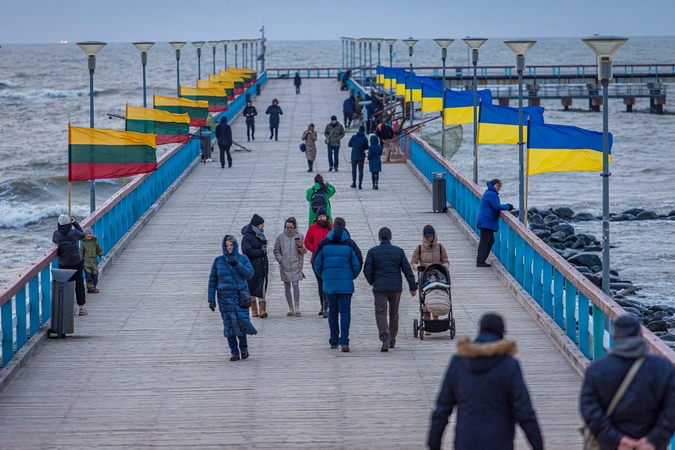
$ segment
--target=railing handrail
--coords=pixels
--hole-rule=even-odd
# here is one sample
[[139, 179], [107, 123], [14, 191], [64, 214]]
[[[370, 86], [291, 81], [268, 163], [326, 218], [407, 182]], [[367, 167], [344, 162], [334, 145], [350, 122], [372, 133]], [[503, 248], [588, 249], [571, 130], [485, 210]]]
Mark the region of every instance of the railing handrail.
[[[303, 67], [275, 68], [267, 69], [268, 72], [276, 71], [319, 70], [341, 70], [358, 69], [372, 67], [376, 67], [376, 63], [372, 66], [365, 65], [347, 68], [331, 67]], [[597, 64], [550, 64], [534, 65], [528, 64], [528, 68], [536, 69], [557, 68], [597, 68]], [[635, 63], [613, 64], [613, 68], [646, 67], [646, 68], [655, 67], [671, 67], [675, 66], [675, 62], [671, 63]], [[486, 70], [495, 69], [513, 69], [513, 65], [481, 65], [477, 68]], [[442, 70], [442, 66], [413, 66], [413, 70]], [[460, 65], [458, 66], [446, 66], [446, 71], [454, 69], [473, 69], [473, 66], [466, 66]], [[399, 66], [394, 65], [393, 68], [398, 69], [404, 69], [409, 70], [409, 65]], [[380, 64], [381, 66], [389, 68], [389, 64]], [[450, 74], [445, 75], [450, 76]]]
[[[622, 307], [578, 271], [566, 260], [546, 244], [515, 217], [508, 212], [500, 211], [500, 218], [513, 229], [538, 253], [567, 279], [595, 305], [600, 308], [611, 320], [621, 314], [626, 314]], [[479, 187], [454, 167], [426, 142], [414, 134], [410, 134], [410, 137], [478, 198], [483, 197]], [[675, 352], [668, 347], [663, 341], [643, 326], [642, 332], [652, 351], [661, 355], [675, 365]]]

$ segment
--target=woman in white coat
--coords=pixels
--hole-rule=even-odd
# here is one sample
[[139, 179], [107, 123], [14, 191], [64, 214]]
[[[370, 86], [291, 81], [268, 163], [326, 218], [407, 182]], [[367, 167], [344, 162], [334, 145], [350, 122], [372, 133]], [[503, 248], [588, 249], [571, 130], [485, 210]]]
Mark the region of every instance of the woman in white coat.
[[[307, 248], [304, 245], [304, 235], [299, 232], [296, 219], [293, 216], [285, 220], [284, 231], [277, 236], [276, 239], [273, 252], [276, 260], [279, 264], [279, 268], [280, 276], [285, 288], [285, 294], [289, 309], [287, 316], [301, 316], [299, 301], [300, 297], [299, 286], [299, 281], [304, 278], [303, 270], [304, 256], [307, 252]], [[291, 288], [292, 286], [293, 292], [291, 297]]]

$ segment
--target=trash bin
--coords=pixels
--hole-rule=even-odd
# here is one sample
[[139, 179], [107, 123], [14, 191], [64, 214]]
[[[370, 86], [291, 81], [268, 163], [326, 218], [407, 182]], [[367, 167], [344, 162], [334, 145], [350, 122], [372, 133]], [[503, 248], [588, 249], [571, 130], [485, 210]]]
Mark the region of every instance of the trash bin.
[[447, 212], [446, 195], [446, 178], [445, 180], [446, 172], [432, 172], [433, 181], [432, 182], [433, 212]]
[[57, 338], [62, 338], [69, 334], [74, 333], [74, 313], [75, 281], [68, 281], [76, 271], [71, 269], [58, 269], [52, 268], [51, 299], [51, 322], [49, 332], [55, 334]]
[[203, 162], [210, 161], [212, 157], [211, 152], [211, 133], [207, 126], [200, 132], [200, 141], [202, 158]]
[[261, 87], [260, 83], [257, 82], [255, 85], [256, 89], [256, 96], [260, 96], [261, 94]]

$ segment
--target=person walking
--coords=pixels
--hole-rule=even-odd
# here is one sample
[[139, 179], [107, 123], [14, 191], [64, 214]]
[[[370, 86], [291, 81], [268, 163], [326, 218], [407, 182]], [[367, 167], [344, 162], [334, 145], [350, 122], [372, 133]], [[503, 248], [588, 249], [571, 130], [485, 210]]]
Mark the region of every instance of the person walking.
[[355, 242], [351, 238], [346, 228], [346, 222], [340, 217], [335, 217], [334, 227], [319, 245], [314, 262], [315, 269], [323, 281], [323, 289], [327, 296], [329, 309], [329, 315], [328, 319], [330, 331], [329, 344], [332, 350], [341, 347], [342, 352], [349, 352], [349, 335], [351, 300], [354, 290], [354, 284], [353, 280], [357, 278], [361, 270], [363, 263], [362, 254]]
[[86, 281], [87, 293], [99, 293], [98, 284], [98, 261], [97, 257], [99, 257], [105, 262], [106, 260], [96, 236], [93, 234], [93, 230], [90, 226], [83, 229], [85, 236], [80, 245], [80, 251], [82, 256], [84, 269], [86, 277]]
[[348, 146], [352, 148], [351, 154], [352, 176], [352, 181], [351, 188], [357, 188], [356, 179], [358, 168], [358, 189], [362, 189], [362, 185], [364, 164], [368, 147], [368, 140], [365, 134], [365, 128], [362, 124], [359, 128], [358, 132], [349, 139]]
[[321, 174], [317, 174], [314, 178], [314, 185], [306, 191], [306, 199], [309, 203], [309, 216], [308, 225], [311, 226], [314, 222], [318, 214], [319, 208], [324, 208], [329, 221], [332, 220], [331, 211], [330, 199], [336, 192], [335, 188], [330, 183], [325, 182]]
[[305, 142], [305, 155], [307, 159], [308, 164], [308, 168], [307, 172], [313, 172], [313, 164], [315, 160], [317, 151], [316, 149], [317, 133], [314, 124], [310, 123], [306, 131], [304, 131], [301, 139]]
[[269, 267], [267, 253], [267, 240], [264, 234], [264, 220], [261, 216], [254, 214], [249, 224], [242, 228], [242, 253], [249, 258], [255, 274], [248, 281], [248, 286], [251, 297], [251, 308], [253, 317], [267, 318], [268, 314], [266, 310], [266, 294], [268, 283], [268, 279]]
[[57, 221], [57, 230], [53, 231], [52, 242], [57, 245], [57, 249], [58, 265], [59, 269], [70, 269], [75, 271], [68, 281], [75, 281], [75, 287], [76, 301], [79, 308], [78, 312], [81, 317], [89, 314], [84, 305], [86, 304], [85, 284], [83, 276], [84, 263], [77, 243], [85, 238], [85, 234], [77, 221], [65, 214], [61, 214]]
[[278, 100], [273, 98], [272, 105], [268, 106], [266, 113], [269, 117], [270, 131], [270, 140], [273, 138], [278, 141], [278, 131], [280, 120], [280, 115], [283, 115], [283, 111], [281, 109], [278, 105]]
[[[304, 235], [299, 232], [296, 219], [290, 216], [285, 222], [283, 232], [278, 234], [276, 238], [273, 252], [276, 260], [279, 264], [279, 270], [281, 279], [284, 284], [285, 291], [285, 295], [289, 309], [287, 316], [301, 316], [299, 300], [300, 301], [299, 283], [304, 277], [303, 271], [304, 261], [304, 255], [308, 252], [304, 244]], [[291, 286], [293, 291], [291, 296]]]
[[504, 339], [505, 328], [503, 318], [496, 314], [486, 314], [481, 318], [479, 334], [474, 341], [467, 337], [459, 339], [457, 346], [457, 354], [453, 356], [442, 383], [433, 414], [427, 443], [431, 450], [440, 450], [443, 434], [453, 410], [457, 406], [454, 450], [510, 450], [514, 449], [515, 425], [519, 424], [533, 449], [540, 450], [544, 448], [540, 428], [522, 374], [518, 360], [513, 357], [518, 349], [515, 342]]
[[[432, 225], [426, 225], [423, 230], [423, 239], [421, 244], [417, 246], [413, 252], [411, 259], [411, 266], [413, 271], [418, 272], [421, 268], [426, 267], [432, 264], [440, 264], [448, 268], [450, 267], [447, 252], [442, 244], [438, 242], [435, 230]], [[426, 321], [432, 319], [432, 316], [427, 309], [426, 305], [423, 303], [423, 317]], [[430, 332], [425, 331], [425, 335], [431, 335]], [[433, 316], [433, 320], [437, 320], [438, 316]]]
[[493, 233], [499, 231], [499, 216], [501, 210], [513, 211], [513, 204], [500, 204], [499, 193], [503, 183], [498, 179], [494, 179], [487, 183], [487, 189], [482, 196], [477, 217], [477, 227], [480, 232], [480, 238], [477, 251], [476, 267], [490, 267], [491, 265], [486, 262], [492, 247], [495, 241]]
[[378, 328], [380, 339], [382, 343], [381, 351], [386, 352], [391, 348], [395, 347], [398, 330], [400, 297], [402, 292], [402, 282], [401, 271], [405, 275], [408, 285], [410, 294], [414, 297], [417, 292], [417, 283], [404, 251], [400, 248], [391, 244], [392, 234], [390, 228], [382, 227], [378, 233], [379, 245], [370, 249], [367, 254], [364, 266], [364, 274], [367, 281], [373, 288], [376, 324]]
[[351, 96], [344, 100], [343, 105], [343, 121], [346, 127], [352, 126], [351, 125], [353, 117], [356, 112], [356, 102], [353, 96]]
[[296, 94], [300, 94], [301, 79], [299, 71], [297, 72], [296, 73], [294, 79], [294, 83]]
[[227, 118], [223, 115], [219, 123], [216, 127], [216, 136], [219, 149], [219, 153], [221, 168], [224, 168], [225, 162], [225, 153], [227, 156], [228, 167], [232, 167], [232, 160], [230, 150], [233, 141], [231, 128], [229, 124], [227, 124]]
[[675, 369], [669, 361], [662, 357], [649, 354], [647, 342], [642, 338], [641, 325], [637, 318], [627, 315], [621, 315], [612, 321], [612, 335], [615, 343], [606, 356], [591, 363], [586, 370], [580, 396], [580, 409], [588, 430], [595, 439], [598, 446], [601, 450], [616, 449], [636, 449], [665, 450], [675, 431]]
[[227, 339], [231, 352], [230, 361], [246, 360], [249, 356], [247, 341], [247, 335], [254, 335], [258, 333], [250, 321], [248, 312], [249, 304], [251, 300], [247, 282], [255, 274], [249, 259], [238, 252], [238, 244], [234, 236], [226, 235], [222, 243], [223, 254], [217, 257], [213, 262], [209, 278], [207, 299], [211, 311], [215, 311], [217, 301], [223, 324], [223, 334]]
[[341, 140], [345, 135], [345, 128], [337, 121], [337, 117], [333, 115], [329, 124], [327, 124], [324, 131], [325, 141], [327, 145], [329, 167], [329, 171], [333, 171], [333, 168], [337, 173], [339, 164], [339, 152]]
[[243, 114], [245, 118], [247, 138], [248, 141], [255, 140], [255, 116], [257, 116], [257, 109], [253, 106], [251, 101], [247, 101], [246, 105], [243, 111]]
[[382, 146], [379, 142], [378, 136], [370, 136], [370, 145], [368, 148], [368, 152], [369, 170], [371, 173], [372, 185], [372, 189], [379, 190], [379, 176], [382, 169], [382, 163], [381, 159], [383, 150]]
[[320, 308], [319, 315], [328, 318], [328, 308], [327, 299], [323, 290], [323, 281], [314, 267], [314, 260], [319, 244], [329, 233], [332, 229], [332, 225], [327, 215], [325, 207], [320, 207], [317, 211], [316, 218], [308, 229], [305, 239], [305, 246], [312, 254], [310, 260], [310, 264], [316, 277], [320, 304]]
[[387, 123], [380, 123], [376, 128], [375, 135], [380, 139], [383, 150], [385, 157], [386, 162], [390, 162], [390, 154], [391, 150], [390, 147], [391, 141], [394, 137], [394, 133], [392, 127]]

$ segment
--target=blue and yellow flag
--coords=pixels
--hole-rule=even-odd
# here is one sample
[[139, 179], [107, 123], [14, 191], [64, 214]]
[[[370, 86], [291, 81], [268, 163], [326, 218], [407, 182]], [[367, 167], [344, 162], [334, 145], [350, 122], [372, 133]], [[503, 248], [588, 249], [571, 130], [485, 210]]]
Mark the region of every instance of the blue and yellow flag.
[[[444, 126], [453, 125], [469, 124], [473, 123], [473, 91], [469, 90], [463, 91], [458, 91], [446, 89], [443, 102], [444, 118]], [[477, 90], [477, 98], [478, 104], [492, 104], [492, 93], [489, 89]]]
[[410, 75], [409, 72], [401, 69], [396, 71], [396, 79], [394, 87], [396, 96], [401, 96], [405, 95], [406, 86], [409, 82]]
[[[479, 124], [477, 144], [519, 144], [518, 108], [503, 106], [485, 104], [481, 104], [478, 119]], [[526, 140], [528, 120], [533, 123], [544, 123], [544, 108], [539, 106], [523, 107], [523, 136]]]
[[439, 112], [443, 110], [443, 97], [442, 82], [438, 82], [437, 80], [431, 80], [437, 83], [422, 83], [422, 90], [421, 111], [425, 113], [432, 112]]
[[[552, 172], [593, 171], [601, 171], [603, 159], [603, 136], [602, 132], [591, 131], [572, 126], [554, 125], [539, 123], [530, 123], [528, 129], [528, 151], [527, 172], [528, 176], [541, 173]], [[610, 132], [609, 137], [609, 160], [611, 163], [611, 150], [613, 138]]]
[[376, 81], [375, 79], [376, 84], [380, 84], [380, 85], [384, 84], [384, 73], [385, 67], [383, 66], [378, 65], [376, 68]]
[[[431, 78], [426, 76], [412, 76], [414, 77], [406, 76], [405, 93], [405, 97], [406, 101], [411, 101], [411, 94], [413, 102], [421, 102], [423, 97], [422, 93], [423, 85], [427, 84], [434, 87], [439, 90], [442, 89], [442, 82]], [[412, 87], [410, 86], [412, 81]]]

